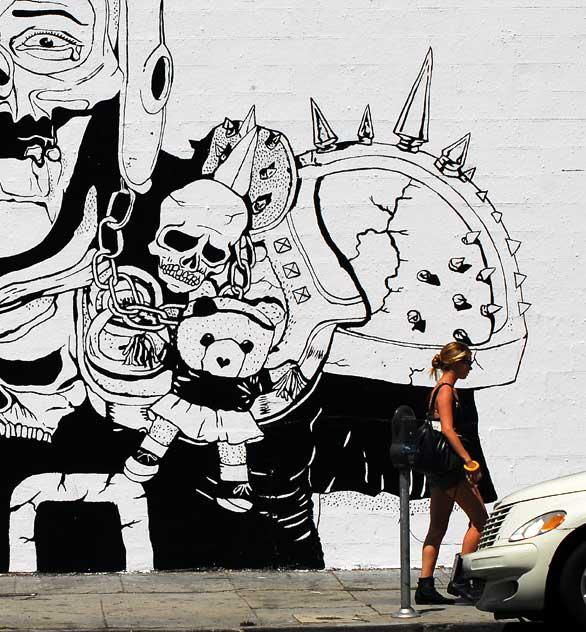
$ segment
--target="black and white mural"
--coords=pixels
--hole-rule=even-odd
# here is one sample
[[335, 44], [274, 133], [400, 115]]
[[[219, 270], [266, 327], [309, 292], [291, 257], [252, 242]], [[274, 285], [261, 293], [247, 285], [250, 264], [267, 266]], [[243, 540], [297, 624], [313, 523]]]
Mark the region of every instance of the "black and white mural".
[[[396, 144], [377, 142], [377, 119], [367, 104], [353, 138], [339, 138], [319, 104], [319, 94], [306, 95], [315, 146], [291, 147], [285, 130], [264, 127], [254, 108], [219, 120], [204, 138], [190, 140], [191, 156], [181, 157], [162, 151], [166, 104], [173, 90], [173, 60], [166, 44], [162, 0], [0, 0], [0, 571], [52, 572], [211, 568], [323, 568], [324, 558], [314, 507], [314, 495], [345, 491], [370, 495], [396, 491], [397, 476], [387, 460], [388, 420], [397, 405], [407, 403], [422, 412], [431, 356], [451, 338], [466, 342], [474, 351], [474, 370], [462, 394], [473, 406], [475, 389], [510, 383], [516, 379], [526, 342], [524, 279], [514, 256], [519, 248], [466, 159], [471, 137], [463, 134], [437, 156], [427, 152], [433, 57], [430, 49], [396, 120]], [[425, 497], [425, 480], [414, 478], [412, 497]]]

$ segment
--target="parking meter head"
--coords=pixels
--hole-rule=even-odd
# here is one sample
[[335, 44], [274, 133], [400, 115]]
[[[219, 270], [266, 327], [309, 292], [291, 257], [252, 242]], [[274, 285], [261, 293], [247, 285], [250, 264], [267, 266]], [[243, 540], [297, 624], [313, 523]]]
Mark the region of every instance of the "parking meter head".
[[416, 447], [416, 442], [415, 438], [417, 429], [417, 420], [414, 412], [412, 408], [405, 405], [401, 405], [396, 410], [391, 421], [391, 438], [390, 457], [394, 466], [400, 468], [409, 468], [414, 462]]

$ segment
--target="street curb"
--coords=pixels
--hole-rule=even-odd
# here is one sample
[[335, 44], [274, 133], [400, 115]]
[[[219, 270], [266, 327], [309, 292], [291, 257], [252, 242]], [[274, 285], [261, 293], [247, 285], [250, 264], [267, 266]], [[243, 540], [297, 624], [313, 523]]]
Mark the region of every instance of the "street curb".
[[[406, 623], [398, 621], [385, 624], [337, 624], [319, 625], [311, 624], [262, 626], [258, 625], [232, 627], [228, 628], [224, 627], [164, 628], [119, 628], [109, 627], [90, 629], [84, 629], [83, 632], [298, 632], [304, 629], [311, 630], [311, 632], [339, 632], [344, 629], [353, 632], [388, 632], [399, 627], [407, 632], [498, 632], [506, 624], [502, 622], [477, 623]], [[64, 628], [26, 628], [26, 632], [63, 632]], [[23, 628], [10, 628], [0, 626], [1, 632], [23, 632]]]
[[[330, 632], [344, 630], [351, 632], [387, 632], [391, 630], [395, 630], [399, 627], [407, 632], [497, 632], [502, 629], [505, 624], [501, 622], [479, 623], [427, 623], [423, 622], [411, 623], [397, 621], [386, 624], [339, 624], [317, 625], [313, 624], [303, 625], [263, 626], [253, 626], [241, 628], [237, 632], [298, 632], [302, 629], [307, 629], [313, 632]], [[205, 632], [213, 632], [210, 630]]]

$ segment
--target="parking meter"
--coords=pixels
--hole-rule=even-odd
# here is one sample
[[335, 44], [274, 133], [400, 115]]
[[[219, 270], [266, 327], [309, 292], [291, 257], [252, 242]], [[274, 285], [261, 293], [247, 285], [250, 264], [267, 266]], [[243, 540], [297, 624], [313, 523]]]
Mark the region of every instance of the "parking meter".
[[416, 435], [418, 424], [414, 411], [409, 406], [403, 405], [397, 408], [391, 421], [392, 431], [391, 435], [390, 458], [394, 466], [398, 469], [410, 469], [414, 464], [417, 452]]
[[416, 612], [411, 606], [410, 581], [410, 513], [409, 509], [410, 471], [415, 461], [417, 452], [416, 437], [418, 423], [414, 411], [409, 406], [403, 405], [396, 409], [391, 422], [391, 444], [389, 452], [391, 462], [399, 471], [400, 509], [400, 537], [401, 559], [401, 605], [400, 610], [392, 614], [392, 618], [399, 618], [403, 619], [419, 617], [420, 613]]

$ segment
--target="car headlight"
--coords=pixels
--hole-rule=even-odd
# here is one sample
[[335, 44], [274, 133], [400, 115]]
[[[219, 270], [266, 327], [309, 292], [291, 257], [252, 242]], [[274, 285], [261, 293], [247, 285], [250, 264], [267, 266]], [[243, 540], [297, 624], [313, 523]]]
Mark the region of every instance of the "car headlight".
[[565, 521], [566, 512], [562, 511], [555, 511], [544, 514], [533, 519], [515, 531], [509, 539], [510, 543], [528, 539], [548, 532], [553, 530], [560, 526]]

